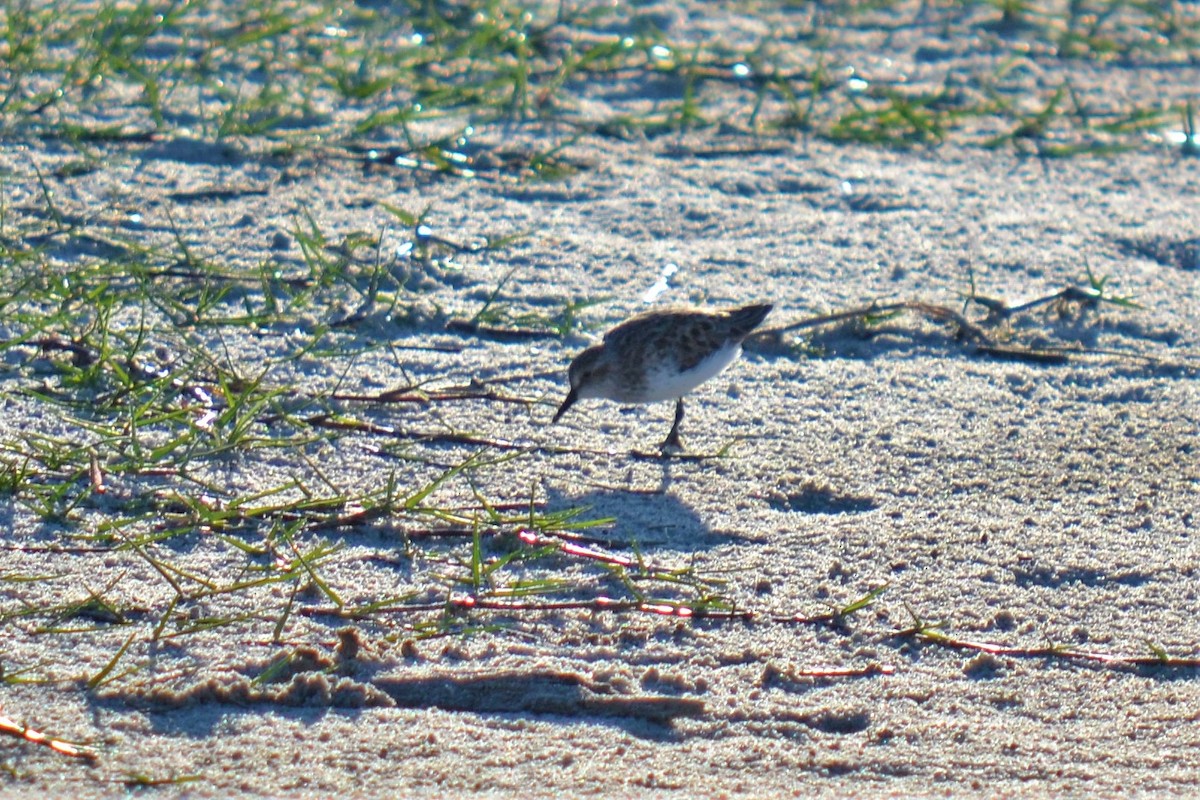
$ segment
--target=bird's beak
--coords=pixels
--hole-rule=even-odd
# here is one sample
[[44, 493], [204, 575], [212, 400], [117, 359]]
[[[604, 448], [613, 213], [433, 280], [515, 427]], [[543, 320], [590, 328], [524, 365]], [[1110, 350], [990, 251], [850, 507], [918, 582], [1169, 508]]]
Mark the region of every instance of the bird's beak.
[[555, 415], [552, 421], [552, 424], [558, 422], [559, 420], [565, 413], [578, 399], [578, 394], [576, 389], [572, 388], [566, 398], [560, 406]]

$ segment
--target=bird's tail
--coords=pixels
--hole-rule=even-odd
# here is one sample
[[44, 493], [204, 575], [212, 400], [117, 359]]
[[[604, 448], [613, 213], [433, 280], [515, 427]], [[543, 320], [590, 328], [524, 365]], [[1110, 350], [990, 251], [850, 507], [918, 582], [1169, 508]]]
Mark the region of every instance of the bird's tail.
[[760, 304], [747, 306], [727, 312], [732, 326], [731, 331], [733, 339], [743, 339], [759, 326], [773, 308], [772, 304]]

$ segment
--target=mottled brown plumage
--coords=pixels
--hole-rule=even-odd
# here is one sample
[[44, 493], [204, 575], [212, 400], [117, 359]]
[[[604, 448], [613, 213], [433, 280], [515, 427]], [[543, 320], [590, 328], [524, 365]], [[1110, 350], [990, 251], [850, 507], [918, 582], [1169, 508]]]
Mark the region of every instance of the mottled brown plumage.
[[615, 327], [605, 335], [602, 342], [585, 350], [572, 361], [569, 370], [571, 390], [553, 418], [556, 423], [579, 398], [607, 398], [623, 403], [646, 403], [676, 399], [675, 423], [662, 447], [664, 453], [683, 451], [678, 431], [683, 415], [683, 396], [724, 369], [737, 358], [743, 341], [765, 318], [773, 306], [764, 304], [713, 312], [690, 308], [670, 308], [643, 313]]

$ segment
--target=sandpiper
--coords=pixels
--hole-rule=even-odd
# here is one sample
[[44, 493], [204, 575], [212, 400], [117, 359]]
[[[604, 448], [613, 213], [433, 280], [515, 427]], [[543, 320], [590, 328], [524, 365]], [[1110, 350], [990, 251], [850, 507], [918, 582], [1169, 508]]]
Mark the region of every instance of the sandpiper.
[[676, 399], [674, 423], [660, 449], [663, 455], [679, 454], [685, 450], [678, 431], [684, 415], [683, 396], [730, 365], [740, 355], [742, 342], [764, 319], [773, 307], [768, 303], [721, 311], [707, 311], [691, 308], [670, 308], [650, 311], [634, 317], [610, 330], [600, 343], [585, 350], [572, 361], [569, 368], [570, 391], [552, 420], [556, 423], [576, 401], [583, 398], [605, 398], [628, 404], [643, 404]]

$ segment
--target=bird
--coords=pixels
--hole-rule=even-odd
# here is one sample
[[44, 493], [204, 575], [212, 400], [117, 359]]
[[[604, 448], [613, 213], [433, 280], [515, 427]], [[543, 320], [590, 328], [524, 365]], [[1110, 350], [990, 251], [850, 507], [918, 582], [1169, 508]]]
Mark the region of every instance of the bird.
[[686, 451], [678, 431], [684, 416], [684, 396], [709, 379], [717, 375], [737, 359], [743, 342], [763, 321], [773, 308], [772, 304], [757, 304], [736, 308], [713, 311], [690, 307], [671, 307], [648, 311], [631, 318], [608, 331], [600, 343], [587, 348], [573, 359], [569, 367], [570, 390], [551, 421], [556, 424], [579, 399], [604, 398], [627, 404], [646, 404], [674, 399], [676, 403], [673, 427], [659, 448], [662, 456], [677, 455]]

